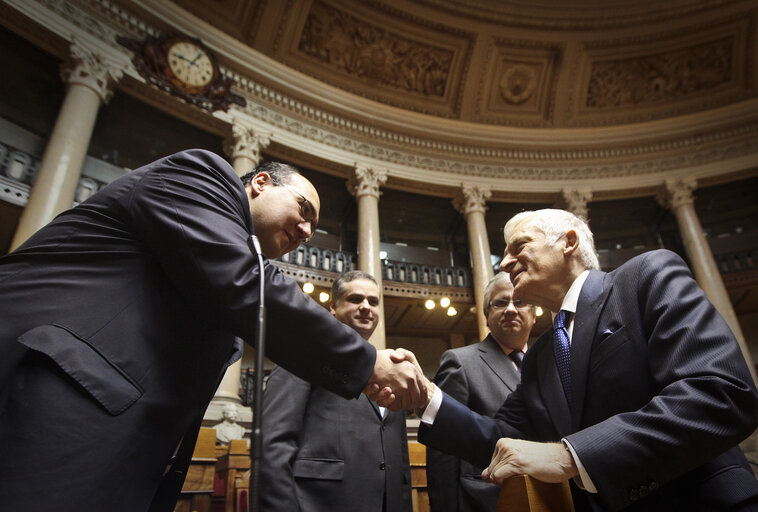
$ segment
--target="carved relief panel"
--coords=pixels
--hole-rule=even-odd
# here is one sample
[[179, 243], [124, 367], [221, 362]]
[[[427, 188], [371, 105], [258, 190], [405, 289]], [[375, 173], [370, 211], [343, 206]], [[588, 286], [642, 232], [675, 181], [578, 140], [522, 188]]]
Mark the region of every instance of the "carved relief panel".
[[404, 21], [399, 22], [399, 14], [381, 3], [369, 1], [357, 2], [351, 5], [332, 0], [314, 0], [306, 11], [301, 1], [292, 3], [279, 39], [286, 44], [276, 48], [277, 57], [291, 66], [328, 83], [366, 97], [411, 110], [447, 117], [457, 117], [460, 109], [460, 96], [473, 42], [474, 35], [424, 19], [416, 19], [403, 14]]
[[516, 126], [551, 126], [556, 93], [555, 86], [563, 49], [561, 45], [551, 45], [532, 42], [501, 39], [495, 39], [490, 46], [486, 60], [486, 67], [481, 76], [481, 84], [478, 88], [478, 98], [475, 117], [475, 121]]

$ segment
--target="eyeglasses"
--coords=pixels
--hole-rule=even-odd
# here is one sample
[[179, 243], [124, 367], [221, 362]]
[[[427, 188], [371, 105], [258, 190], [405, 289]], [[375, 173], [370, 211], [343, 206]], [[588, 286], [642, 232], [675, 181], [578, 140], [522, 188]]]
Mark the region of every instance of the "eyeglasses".
[[531, 305], [520, 300], [497, 299], [490, 302], [489, 307], [496, 310], [500, 310], [508, 307], [509, 304], [513, 304], [514, 308], [525, 308]]
[[[302, 194], [293, 188], [281, 182], [278, 186], [281, 186], [300, 198], [301, 199], [298, 203], [300, 207], [300, 214], [303, 219], [310, 224], [312, 234], [314, 233], [317, 225], [315, 221], [316, 215], [315, 209], [310, 201]], [[304, 240], [306, 243], [310, 241], [311, 235]]]

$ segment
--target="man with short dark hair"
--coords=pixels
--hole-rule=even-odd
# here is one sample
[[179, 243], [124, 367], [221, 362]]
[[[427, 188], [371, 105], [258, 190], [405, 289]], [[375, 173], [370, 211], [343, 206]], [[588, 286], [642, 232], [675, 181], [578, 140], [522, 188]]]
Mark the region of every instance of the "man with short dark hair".
[[[230, 165], [219, 156], [203, 150], [188, 150], [163, 158], [122, 176], [76, 207], [62, 213], [0, 262], [0, 507], [15, 511], [172, 511], [187, 470], [203, 414], [227, 366], [240, 357], [243, 339], [255, 342], [261, 278], [265, 283], [268, 327], [266, 354], [294, 373], [350, 399], [364, 390], [390, 408], [408, 408], [421, 391], [419, 372], [409, 363], [400, 366], [390, 361], [391, 350], [380, 352], [309, 299], [269, 261], [292, 250], [313, 233], [321, 205], [314, 186], [296, 171], [276, 180], [280, 163], [264, 168], [243, 185]], [[262, 272], [251, 249], [252, 234], [257, 237], [265, 257]]]
[[554, 327], [532, 344], [522, 364], [522, 382], [493, 418], [479, 416], [435, 388], [431, 390], [419, 433], [421, 442], [487, 467], [482, 478], [499, 483], [511, 476], [525, 474], [547, 482], [571, 481], [576, 510], [694, 511], [755, 510], [758, 505], [758, 483], [737, 444], [752, 433], [758, 423], [758, 394], [734, 335], [692, 277], [684, 261], [671, 251], [657, 250], [637, 256], [610, 273], [599, 272], [591, 232], [583, 220], [563, 210], [543, 210], [518, 214], [505, 225], [506, 252], [500, 268], [510, 273], [515, 298], [549, 308], [555, 315]]
[[[520, 363], [525, 354], [530, 333], [536, 321], [534, 306], [513, 298], [513, 287], [507, 273], [499, 272], [487, 284], [484, 291], [484, 312], [490, 332], [488, 336], [479, 343], [445, 351], [442, 356], [434, 382], [440, 389], [475, 412], [487, 416], [494, 416], [509, 394], [516, 389], [520, 381]], [[457, 457], [428, 447], [427, 452], [427, 475], [430, 504], [433, 512], [491, 512], [496, 507], [501, 487], [481, 480], [482, 467], [476, 467]]]
[[[267, 382], [263, 408], [263, 460], [261, 470], [261, 510], [343, 512], [411, 512], [411, 485], [405, 413], [386, 411], [364, 397], [348, 401], [321, 387], [312, 385], [276, 366]], [[330, 309], [335, 318], [351, 327], [366, 340], [371, 336], [379, 320], [380, 291], [372, 275], [359, 271], [353, 271], [341, 275], [333, 282]]]

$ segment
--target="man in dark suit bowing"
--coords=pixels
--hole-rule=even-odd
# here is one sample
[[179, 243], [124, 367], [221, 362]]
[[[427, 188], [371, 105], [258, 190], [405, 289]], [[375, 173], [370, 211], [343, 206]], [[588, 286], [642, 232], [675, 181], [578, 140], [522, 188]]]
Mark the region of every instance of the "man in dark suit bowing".
[[[509, 394], [515, 390], [520, 381], [520, 363], [526, 351], [530, 333], [536, 319], [534, 306], [513, 298], [513, 287], [507, 273], [499, 272], [487, 283], [483, 296], [484, 312], [490, 332], [486, 338], [479, 343], [444, 351], [434, 382], [441, 390], [478, 413], [487, 416], [494, 416]], [[491, 512], [496, 506], [500, 491], [499, 486], [481, 480], [482, 468], [474, 466], [459, 458], [428, 447], [427, 452], [427, 472], [428, 490], [432, 512]]]
[[[263, 460], [261, 472], [261, 510], [282, 511], [343, 512], [412, 512], [411, 479], [406, 431], [406, 411], [392, 412], [378, 406], [364, 397], [348, 401], [323, 388], [310, 384], [277, 366], [272, 372], [265, 390], [263, 413]], [[335, 318], [356, 330], [367, 341], [378, 324], [380, 312], [380, 292], [373, 275], [360, 271], [352, 271], [339, 276], [333, 283], [330, 310]]]
[[[318, 220], [320, 203], [316, 189], [290, 165], [265, 165], [242, 182], [225, 160], [207, 151], [191, 150], [175, 154], [127, 173], [75, 208], [62, 213], [0, 262], [0, 495], [0, 509], [18, 511], [171, 511], [181, 488], [202, 417], [227, 365], [241, 356], [241, 339], [255, 342], [260, 280], [265, 280], [268, 325], [266, 355], [294, 373], [346, 397], [357, 397], [363, 389], [393, 408], [406, 408], [423, 388], [418, 386], [418, 371], [409, 364], [401, 366], [390, 362], [391, 351], [378, 351], [308, 298], [267, 259], [281, 256], [311, 236]], [[249, 245], [253, 233], [259, 238], [265, 262], [261, 274]]]
[[510, 273], [516, 298], [546, 307], [555, 313], [555, 325], [530, 348], [522, 364], [522, 384], [506, 401], [493, 419], [480, 416], [433, 388], [418, 437], [423, 443], [487, 466], [482, 477], [497, 482], [514, 475], [526, 474], [551, 483], [570, 479], [577, 510], [755, 510], [758, 497], [758, 484], [737, 444], [754, 430], [758, 421], [758, 394], [733, 334], [692, 277], [685, 263], [675, 254], [661, 249], [640, 255], [610, 273], [599, 272], [591, 233], [584, 221], [561, 209], [518, 213], [503, 229], [507, 246], [501, 268]]

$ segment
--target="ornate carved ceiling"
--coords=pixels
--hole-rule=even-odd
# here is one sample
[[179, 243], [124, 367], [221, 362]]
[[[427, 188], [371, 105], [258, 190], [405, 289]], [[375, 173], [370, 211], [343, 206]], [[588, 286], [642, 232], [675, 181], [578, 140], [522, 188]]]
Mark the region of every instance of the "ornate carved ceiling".
[[588, 0], [567, 3], [559, 0], [526, 1], [404, 0], [219, 0], [215, 1], [175, 0], [178, 5], [256, 50], [288, 66], [341, 89], [393, 106], [433, 116], [494, 125], [550, 128], [619, 125], [667, 118], [719, 107], [756, 96], [756, 3], [751, 0], [602, 1]]

